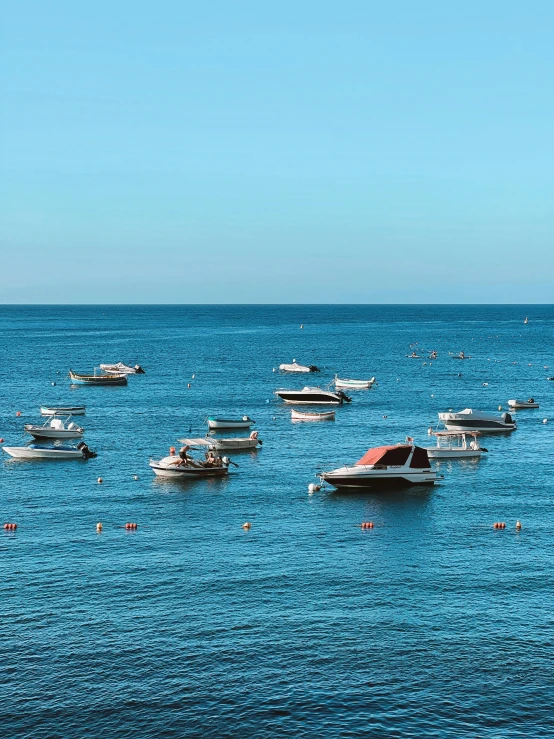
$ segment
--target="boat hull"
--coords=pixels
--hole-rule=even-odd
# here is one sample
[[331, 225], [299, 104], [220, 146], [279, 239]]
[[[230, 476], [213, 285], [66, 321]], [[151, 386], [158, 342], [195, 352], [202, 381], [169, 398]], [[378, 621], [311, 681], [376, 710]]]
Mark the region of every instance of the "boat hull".
[[213, 430], [220, 429], [246, 429], [251, 427], [256, 422], [251, 419], [245, 420], [219, 419], [207, 418], [208, 428]]
[[459, 449], [455, 448], [450, 449], [446, 448], [428, 447], [426, 448], [429, 459], [454, 459], [477, 458], [481, 457], [483, 453], [482, 450]]
[[445, 426], [447, 430], [464, 432], [479, 431], [484, 434], [510, 432], [516, 429], [516, 424], [504, 424], [494, 421], [463, 419], [451, 419], [445, 421]]
[[75, 375], [74, 373], [70, 373], [70, 383], [76, 385], [112, 386], [122, 386], [128, 384], [127, 376], [123, 374], [121, 375], [108, 375], [104, 376], [100, 375], [90, 376]]
[[40, 410], [41, 416], [53, 416], [57, 415], [70, 416], [85, 415], [85, 406], [69, 407], [49, 407], [41, 406]]
[[388, 472], [370, 473], [360, 472], [356, 474], [349, 474], [345, 471], [338, 470], [330, 473], [323, 473], [320, 478], [338, 489], [374, 491], [385, 491], [423, 485], [427, 486], [435, 484], [437, 474], [433, 472], [419, 473]]
[[509, 400], [508, 403], [509, 407], [515, 409], [530, 409], [539, 408], [539, 404], [534, 402], [532, 403], [528, 403], [520, 401], [514, 400]]
[[84, 455], [80, 450], [56, 449], [33, 449], [29, 447], [3, 447], [3, 451], [13, 458], [24, 459], [51, 459], [56, 460], [79, 459], [84, 459]]
[[256, 439], [248, 439], [250, 438], [242, 439], [238, 438], [236, 439], [214, 439], [210, 440], [210, 448], [220, 451], [255, 449], [260, 442]]
[[63, 429], [57, 430], [52, 428], [38, 427], [25, 427], [25, 431], [35, 438], [40, 439], [71, 439], [82, 438], [85, 431], [73, 429]]
[[294, 408], [291, 412], [291, 419], [294, 421], [308, 422], [313, 421], [335, 421], [335, 411], [325, 412], [320, 413], [312, 412], [314, 413], [296, 411]]
[[150, 462], [150, 466], [156, 476], [167, 478], [184, 480], [189, 479], [197, 479], [219, 477], [223, 477], [229, 474], [227, 467], [206, 468], [180, 467], [169, 468], [156, 462]]
[[317, 393], [306, 393], [290, 391], [276, 391], [276, 395], [284, 401], [285, 403], [299, 405], [343, 405], [343, 399], [332, 394], [323, 392]]
[[352, 380], [336, 378], [334, 382], [335, 387], [345, 389], [368, 389], [375, 383], [375, 377], [367, 381], [356, 380]]

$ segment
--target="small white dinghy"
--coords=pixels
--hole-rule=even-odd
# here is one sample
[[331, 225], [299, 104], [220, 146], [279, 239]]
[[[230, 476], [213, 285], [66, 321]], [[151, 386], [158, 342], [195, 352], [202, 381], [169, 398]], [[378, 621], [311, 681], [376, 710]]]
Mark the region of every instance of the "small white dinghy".
[[293, 409], [291, 411], [291, 420], [295, 422], [302, 421], [328, 421], [335, 420], [335, 411], [323, 412], [320, 413], [316, 412], [303, 412]]
[[376, 378], [374, 377], [368, 380], [344, 379], [339, 378], [335, 375], [334, 382], [336, 388], [361, 389], [367, 389], [371, 387], [375, 382]]
[[249, 437], [227, 438], [221, 438], [209, 437], [190, 439], [180, 439], [179, 442], [191, 447], [198, 446], [203, 446], [216, 451], [247, 450], [255, 449], [258, 445], [262, 446], [262, 440], [258, 438], [258, 431], [253, 431]]
[[42, 416], [70, 416], [85, 415], [86, 406], [74, 406], [60, 407], [40, 406], [40, 412]]
[[532, 398], [530, 398], [526, 401], [514, 399], [507, 401], [510, 408], [518, 409], [539, 408], [539, 404]]
[[[487, 450], [481, 447], [477, 439], [479, 432], [470, 432], [466, 433], [454, 431], [436, 431], [431, 434], [436, 437], [437, 443], [435, 447], [427, 447], [426, 449], [430, 459], [451, 459], [480, 458]], [[467, 438], [468, 436], [472, 438], [469, 444]]]
[[76, 447], [70, 446], [49, 446], [38, 444], [31, 444], [27, 446], [19, 447], [3, 447], [3, 451], [13, 458], [24, 459], [53, 459], [57, 460], [78, 459], [88, 459], [98, 456], [95, 452], [91, 451], [84, 442], [80, 442]]
[[126, 365], [121, 362], [113, 364], [100, 364], [100, 369], [108, 373], [113, 374], [144, 374], [145, 372], [141, 366], [137, 364], [133, 367]]
[[243, 416], [242, 419], [225, 419], [210, 417], [207, 418], [208, 426], [210, 430], [223, 429], [250, 428], [256, 422], [247, 416]]
[[314, 365], [305, 366], [297, 363], [295, 358], [291, 364], [280, 364], [279, 367], [280, 371], [295, 373], [305, 373], [318, 372], [320, 371], [318, 367]]
[[84, 433], [84, 429], [73, 422], [68, 418], [65, 423], [60, 417], [52, 417], [43, 425], [26, 424], [24, 427], [25, 432], [36, 438], [69, 439], [78, 438], [82, 438]]

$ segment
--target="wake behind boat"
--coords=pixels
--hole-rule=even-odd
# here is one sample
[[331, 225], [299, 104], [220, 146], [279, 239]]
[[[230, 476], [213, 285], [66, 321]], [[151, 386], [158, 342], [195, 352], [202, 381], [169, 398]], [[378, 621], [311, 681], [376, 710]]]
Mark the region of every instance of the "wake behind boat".
[[318, 387], [310, 387], [306, 386], [301, 390], [292, 390], [284, 389], [276, 390], [274, 393], [286, 403], [295, 404], [312, 404], [335, 405], [340, 405], [345, 402], [349, 403], [352, 400], [341, 390], [332, 391], [323, 389]]
[[69, 374], [71, 384], [90, 385], [110, 385], [115, 386], [128, 384], [127, 376], [124, 374], [104, 374], [106, 373], [96, 374], [96, 369], [93, 375], [87, 375], [78, 373], [70, 369]]
[[437, 473], [431, 469], [427, 450], [412, 444], [400, 444], [395, 446], [383, 446], [369, 449], [363, 457], [352, 466], [348, 466], [320, 474], [321, 479], [339, 489], [385, 490], [397, 488], [409, 487], [415, 485], [433, 485], [437, 478]]
[[447, 430], [456, 431], [479, 431], [483, 433], [493, 433], [511, 431], [516, 429], [517, 425], [509, 413], [504, 413], [500, 416], [467, 408], [457, 413], [447, 412], [439, 413], [438, 417], [444, 424]]

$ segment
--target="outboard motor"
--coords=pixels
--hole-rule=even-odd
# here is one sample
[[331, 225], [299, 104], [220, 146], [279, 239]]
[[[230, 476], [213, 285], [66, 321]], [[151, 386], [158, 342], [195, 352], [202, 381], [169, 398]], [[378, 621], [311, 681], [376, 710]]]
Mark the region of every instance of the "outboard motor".
[[318, 367], [314, 365], [310, 365], [309, 368], [310, 372], [314, 373], [315, 372], [320, 372], [319, 368]]
[[97, 453], [89, 449], [89, 448], [85, 442], [82, 441], [77, 444], [77, 448], [80, 449], [85, 459], [88, 459], [97, 457]]
[[338, 390], [336, 393], [336, 395], [342, 399], [343, 401], [348, 403], [352, 401], [351, 397], [347, 396], [342, 390]]
[[136, 364], [134, 368], [136, 374], [145, 374], [145, 372], [143, 368], [140, 365]]

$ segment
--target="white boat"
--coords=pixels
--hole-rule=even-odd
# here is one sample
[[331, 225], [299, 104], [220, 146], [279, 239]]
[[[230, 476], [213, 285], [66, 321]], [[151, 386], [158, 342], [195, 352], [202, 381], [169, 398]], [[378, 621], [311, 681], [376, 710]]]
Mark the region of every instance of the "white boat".
[[[480, 433], [475, 431], [466, 433], [455, 431], [436, 431], [431, 433], [436, 437], [437, 442], [435, 447], [426, 447], [428, 455], [430, 459], [452, 459], [479, 458], [487, 450], [481, 447], [477, 438]], [[471, 437], [471, 441], [468, 443], [467, 436]]]
[[280, 364], [279, 368], [281, 371], [294, 373], [305, 373], [318, 372], [320, 371], [317, 366], [313, 365], [305, 366], [297, 363], [295, 358], [291, 364]]
[[416, 359], [422, 358], [421, 355], [417, 355], [417, 354], [414, 350], [410, 355], [406, 355], [408, 359], [409, 358], [418, 358]]
[[451, 358], [455, 359], [462, 360], [473, 358], [469, 355], [465, 355], [465, 354], [463, 351], [458, 354], [459, 355], [455, 355]]
[[371, 387], [375, 382], [375, 376], [368, 380], [344, 379], [339, 378], [335, 375], [334, 382], [336, 388], [357, 389], [367, 389]]
[[24, 428], [25, 432], [36, 438], [69, 439], [82, 437], [84, 433], [84, 429], [73, 422], [68, 418], [65, 423], [61, 418], [52, 416], [44, 425], [25, 424]]
[[27, 446], [19, 447], [3, 447], [3, 451], [13, 458], [30, 459], [55, 459], [59, 460], [72, 459], [88, 459], [97, 456], [95, 452], [92, 452], [84, 442], [80, 442], [77, 446], [49, 446], [38, 444], [31, 444]]
[[508, 405], [512, 408], [516, 409], [539, 408], [539, 404], [532, 398], [531, 398], [526, 401], [519, 400], [515, 399], [508, 401]]
[[524, 324], [528, 324], [528, 318], [527, 316], [524, 320]]
[[432, 485], [438, 478], [436, 472], [431, 469], [427, 450], [412, 444], [401, 444], [394, 446], [385, 446], [369, 449], [363, 457], [352, 466], [348, 466], [320, 474], [321, 479], [339, 489], [371, 490], [384, 491], [390, 489], [406, 487], [417, 485]]
[[100, 364], [100, 369], [108, 373], [113, 374], [144, 374], [145, 372], [141, 366], [137, 364], [134, 366], [128, 366], [121, 362], [113, 364]]
[[85, 406], [66, 406], [62, 407], [46, 406], [40, 406], [40, 412], [42, 416], [70, 416], [85, 415]]
[[335, 411], [321, 412], [302, 412], [291, 408], [291, 417], [292, 421], [328, 421], [335, 420]]
[[210, 430], [223, 429], [228, 429], [249, 428], [257, 422], [247, 416], [243, 416], [242, 419], [225, 419], [210, 417], [207, 418], [208, 426]]
[[345, 402], [351, 402], [351, 399], [341, 390], [330, 391], [317, 387], [305, 387], [301, 390], [294, 390], [282, 389], [275, 391], [275, 395], [281, 398], [285, 403], [296, 404], [310, 404], [333, 405], [339, 405]]
[[198, 446], [206, 447], [212, 450], [219, 451], [243, 450], [248, 449], [255, 449], [258, 445], [262, 445], [262, 440], [258, 438], [258, 431], [253, 431], [249, 437], [227, 438], [222, 438], [208, 437], [189, 439], [180, 439], [179, 442], [191, 447]]
[[156, 476], [183, 480], [226, 476], [228, 473], [228, 468], [231, 462], [227, 457], [219, 458], [208, 452], [204, 461], [194, 459], [182, 449], [179, 455], [171, 455], [158, 460], [152, 460], [148, 463]]
[[493, 433], [511, 431], [516, 429], [517, 425], [509, 413], [504, 413], [500, 416], [479, 411], [475, 411], [469, 408], [457, 413], [448, 412], [438, 413], [439, 418], [444, 424], [447, 430], [464, 431], [479, 431], [483, 433]]

